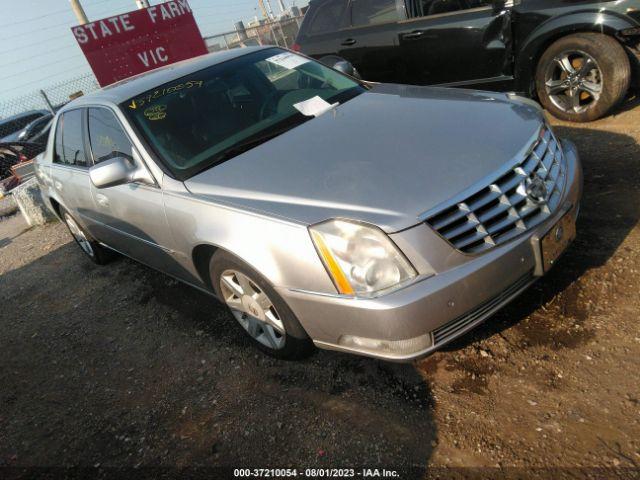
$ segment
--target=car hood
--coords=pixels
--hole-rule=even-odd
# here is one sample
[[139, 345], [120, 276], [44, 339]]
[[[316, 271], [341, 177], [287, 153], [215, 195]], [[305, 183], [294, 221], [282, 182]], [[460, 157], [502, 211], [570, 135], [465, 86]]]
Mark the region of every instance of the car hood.
[[309, 121], [262, 145], [187, 180], [184, 184], [191, 193], [205, 200], [233, 205], [306, 224], [312, 224], [337, 217], [354, 219], [375, 224], [389, 233], [419, 224], [421, 215], [460, 193], [524, 152], [535, 138], [543, 121], [542, 112], [535, 106], [509, 99], [505, 94], [398, 85], [375, 85], [372, 89], [325, 114]]

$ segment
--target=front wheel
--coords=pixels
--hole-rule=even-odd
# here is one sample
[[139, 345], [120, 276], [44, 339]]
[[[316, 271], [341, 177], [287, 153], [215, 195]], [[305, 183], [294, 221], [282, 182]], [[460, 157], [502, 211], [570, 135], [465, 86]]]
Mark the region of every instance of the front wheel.
[[268, 282], [256, 271], [235, 257], [224, 251], [219, 251], [211, 258], [210, 275], [214, 289], [219, 299], [225, 302], [234, 317], [255, 346], [267, 354], [277, 358], [293, 360], [307, 357], [314, 349], [313, 344], [289, 307]]
[[628, 90], [631, 78], [631, 72], [629, 60], [623, 47], [613, 38], [603, 34], [591, 33], [580, 33], [564, 37], [552, 44], [544, 53], [539, 61], [536, 73], [536, 88], [538, 97], [543, 106], [553, 115], [559, 119], [576, 122], [587, 122], [595, 120], [605, 115], [614, 107], [622, 101]]

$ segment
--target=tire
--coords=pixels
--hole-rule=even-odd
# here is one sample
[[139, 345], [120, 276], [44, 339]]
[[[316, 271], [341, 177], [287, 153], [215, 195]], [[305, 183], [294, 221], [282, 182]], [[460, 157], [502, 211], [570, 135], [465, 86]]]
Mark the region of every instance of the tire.
[[[537, 66], [535, 80], [537, 94], [541, 103], [551, 114], [560, 119], [575, 122], [591, 122], [606, 115], [623, 100], [629, 88], [631, 79], [631, 69], [629, 59], [623, 47], [612, 37], [597, 33], [578, 33], [561, 38], [553, 43], [543, 54]], [[589, 67], [581, 68], [588, 63]]]
[[114, 253], [101, 245], [87, 232], [80, 225], [66, 209], [60, 206], [60, 216], [67, 227], [71, 235], [84, 254], [94, 263], [100, 265], [106, 264], [113, 258]]
[[[210, 276], [214, 290], [219, 299], [229, 308], [238, 325], [254, 346], [268, 355], [279, 359], [290, 360], [298, 360], [309, 356], [316, 348], [289, 307], [266, 279], [247, 264], [225, 251], [218, 250], [210, 260]], [[249, 280], [250, 288], [243, 288], [241, 276]], [[229, 281], [234, 283], [242, 289], [236, 290], [229, 287]], [[250, 310], [256, 316], [247, 314]], [[266, 310], [261, 307], [269, 305]], [[257, 299], [254, 303], [251, 299]]]

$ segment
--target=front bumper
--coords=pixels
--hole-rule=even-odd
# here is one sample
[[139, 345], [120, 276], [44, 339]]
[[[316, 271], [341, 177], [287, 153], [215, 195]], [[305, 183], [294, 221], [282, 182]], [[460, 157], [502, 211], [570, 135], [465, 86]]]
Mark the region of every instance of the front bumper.
[[[549, 219], [521, 236], [478, 256], [468, 256], [454, 250], [443, 240], [438, 237], [439, 259], [435, 264], [436, 274], [427, 278], [423, 277], [401, 290], [373, 299], [359, 299], [279, 288], [281, 294], [318, 347], [365, 355], [392, 361], [410, 361], [427, 355], [477, 326], [521, 293], [543, 273], [539, 241], [552, 226], [568, 213], [577, 216], [582, 192], [582, 172], [575, 146], [568, 142], [562, 142], [567, 164], [567, 185], [559, 208]], [[434, 232], [423, 223], [415, 227], [391, 236], [415, 265], [434, 255]], [[361, 346], [345, 339], [355, 338], [378, 340], [386, 347]], [[420, 345], [426, 335], [433, 339], [430, 345]]]

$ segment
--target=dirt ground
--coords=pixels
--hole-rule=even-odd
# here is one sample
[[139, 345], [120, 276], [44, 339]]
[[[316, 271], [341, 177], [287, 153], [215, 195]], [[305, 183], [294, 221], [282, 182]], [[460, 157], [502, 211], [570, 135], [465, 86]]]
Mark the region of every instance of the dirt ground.
[[[558, 124], [557, 133], [577, 143], [585, 169], [585, 192], [576, 241], [552, 272], [500, 313], [450, 347], [412, 365], [398, 365], [323, 351], [298, 364], [268, 358], [249, 346], [229, 315], [215, 300], [129, 260], [120, 258], [105, 268], [86, 261], [61, 224], [28, 230], [18, 217], [0, 221], [0, 465], [18, 467], [214, 467], [413, 467], [443, 474], [485, 472], [488, 479], [511, 471], [526, 476], [539, 467], [556, 479], [561, 471], [575, 478], [595, 472], [601, 477], [640, 477], [640, 297], [638, 293], [640, 264], [640, 109], [633, 100], [616, 115], [589, 125]], [[467, 467], [461, 470], [443, 470], [439, 467]]]

